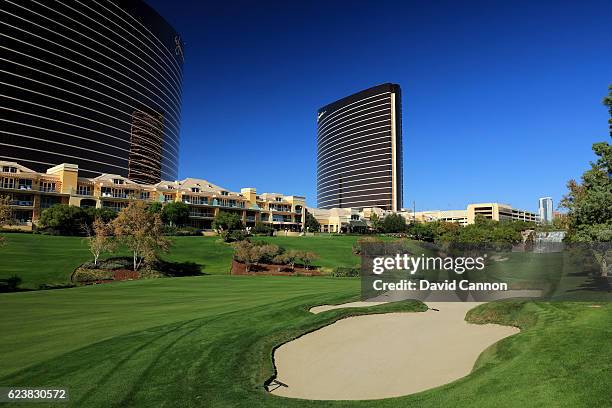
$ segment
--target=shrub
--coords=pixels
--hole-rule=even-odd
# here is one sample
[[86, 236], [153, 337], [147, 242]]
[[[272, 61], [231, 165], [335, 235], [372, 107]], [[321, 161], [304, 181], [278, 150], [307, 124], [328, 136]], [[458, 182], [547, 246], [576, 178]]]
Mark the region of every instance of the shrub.
[[356, 267], [335, 267], [331, 275], [334, 277], [358, 277], [360, 274], [360, 269]]
[[43, 233], [58, 235], [84, 235], [86, 231], [86, 226], [90, 227], [95, 219], [99, 219], [104, 222], [107, 223], [116, 217], [117, 213], [112, 210], [104, 208], [84, 208], [63, 204], [57, 204], [42, 211], [41, 216], [38, 222], [38, 230]]
[[96, 269], [78, 268], [73, 275], [72, 280], [75, 282], [82, 282], [86, 283], [89, 282], [93, 282], [103, 280], [114, 280], [114, 275], [113, 271], [104, 269]]
[[22, 279], [18, 276], [14, 275], [6, 279], [0, 279], [0, 292], [12, 292], [17, 291], [19, 290], [18, 286], [22, 283]]
[[202, 235], [201, 230], [197, 228], [188, 226], [181, 227], [171, 226], [164, 226], [163, 231], [164, 235], [169, 236], [198, 236]]
[[374, 243], [381, 243], [383, 242], [380, 238], [372, 236], [368, 236], [370, 237], [365, 237], [361, 238], [354, 243], [352, 249], [353, 253], [356, 255], [360, 255], [362, 251], [362, 248], [363, 244]]
[[269, 235], [273, 230], [270, 226], [265, 224], [261, 222], [257, 222], [253, 228], [252, 231], [253, 234], [264, 235]]

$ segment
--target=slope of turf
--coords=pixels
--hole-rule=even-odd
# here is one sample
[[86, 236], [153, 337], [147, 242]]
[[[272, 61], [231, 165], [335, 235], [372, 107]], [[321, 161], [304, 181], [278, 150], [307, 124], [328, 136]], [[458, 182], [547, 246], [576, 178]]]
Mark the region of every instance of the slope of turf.
[[[23, 280], [22, 288], [37, 289], [42, 284], [70, 284], [70, 277], [75, 268], [82, 263], [91, 259], [85, 239], [80, 237], [68, 237], [16, 233], [4, 234], [7, 244], [0, 249], [0, 280], [16, 275]], [[169, 253], [163, 256], [165, 260], [180, 262], [194, 262], [200, 265], [204, 274], [229, 274], [233, 248], [215, 237], [172, 237], [173, 245]], [[320, 258], [314, 263], [330, 270], [337, 266], [354, 266], [359, 264], [359, 258], [352, 253], [352, 246], [359, 236], [335, 236], [322, 235], [314, 237], [277, 237], [253, 238], [276, 244], [288, 249], [308, 250], [317, 253]], [[128, 255], [124, 250], [114, 255]]]
[[[350, 279], [207, 276], [201, 277], [132, 282], [64, 290], [10, 294], [0, 297], [0, 328], [3, 334], [0, 340], [0, 385], [25, 386], [63, 386], [71, 388], [71, 402], [60, 406], [89, 407], [129, 406], [236, 407], [338, 407], [353, 406], [376, 407], [542, 407], [602, 407], [609, 403], [612, 351], [607, 345], [612, 335], [612, 306], [607, 304], [597, 309], [578, 303], [505, 302], [481, 306], [469, 314], [469, 320], [479, 323], [496, 322], [521, 326], [523, 331], [496, 344], [484, 352], [471, 375], [442, 387], [410, 396], [385, 400], [353, 402], [306, 401], [278, 397], [265, 393], [261, 384], [272, 375], [271, 351], [273, 347], [302, 333], [357, 311], [340, 309], [316, 315], [307, 312], [311, 305], [349, 300], [358, 294], [358, 281]], [[363, 352], [370, 359], [376, 359], [376, 350]], [[397, 352], [410, 352], [410, 341], [407, 337], [405, 349]]]

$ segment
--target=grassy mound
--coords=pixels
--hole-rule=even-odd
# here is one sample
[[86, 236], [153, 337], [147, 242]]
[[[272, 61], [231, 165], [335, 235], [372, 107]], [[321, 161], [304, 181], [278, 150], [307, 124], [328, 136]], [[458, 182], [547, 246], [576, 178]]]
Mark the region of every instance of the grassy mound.
[[[503, 340], [482, 354], [472, 374], [447, 385], [411, 396], [383, 400], [347, 402], [305, 401], [274, 396], [264, 390], [263, 383], [273, 375], [272, 348], [297, 336], [353, 314], [421, 309], [421, 305], [405, 303], [383, 305], [365, 309], [337, 309], [315, 315], [307, 311], [314, 305], [342, 303], [356, 299], [360, 283], [355, 279], [311, 278], [205, 276], [136, 281], [63, 290], [16, 293], [0, 296], [0, 331], [0, 384], [17, 386], [65, 386], [71, 389], [71, 402], [62, 406], [87, 407], [128, 406], [297, 407], [543, 407], [604, 407], [609, 403], [610, 366], [612, 351], [608, 346], [612, 333], [612, 304], [592, 309], [588, 304], [572, 303], [501, 302], [480, 306], [468, 314], [468, 320], [478, 323], [509, 323], [523, 328], [521, 333]], [[363, 350], [369, 358], [376, 358], [376, 350]], [[410, 352], [410, 337], [405, 348], [396, 352]]]

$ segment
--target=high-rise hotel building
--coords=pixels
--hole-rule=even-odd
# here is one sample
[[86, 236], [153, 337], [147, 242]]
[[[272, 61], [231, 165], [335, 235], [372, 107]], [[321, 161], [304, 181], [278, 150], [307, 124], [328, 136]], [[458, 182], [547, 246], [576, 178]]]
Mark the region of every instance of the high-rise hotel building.
[[398, 84], [385, 83], [354, 94], [327, 105], [318, 110], [317, 159], [317, 207], [321, 209], [378, 207], [383, 209], [397, 211], [402, 208], [402, 139], [401, 90]]
[[15, 161], [41, 173], [60, 162], [77, 164], [82, 177], [94, 177], [105, 173], [118, 174], [138, 182], [153, 184], [163, 180], [176, 180], [178, 175], [179, 135], [183, 61], [183, 46], [179, 35], [162, 17], [142, 0], [87, 0], [37, 1], [1, 0], [0, 9], [0, 160]]

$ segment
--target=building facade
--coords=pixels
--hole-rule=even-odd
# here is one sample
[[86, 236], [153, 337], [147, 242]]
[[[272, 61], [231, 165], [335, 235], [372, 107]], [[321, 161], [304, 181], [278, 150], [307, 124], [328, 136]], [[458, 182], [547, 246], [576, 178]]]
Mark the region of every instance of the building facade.
[[539, 199], [538, 205], [539, 211], [539, 215], [541, 222], [546, 223], [552, 223], [554, 218], [553, 201], [551, 197], [544, 197]]
[[383, 209], [397, 211], [402, 207], [403, 191], [402, 168], [402, 134], [401, 91], [399, 85], [387, 83], [364, 90], [327, 105], [317, 111], [317, 207], [321, 209], [378, 207]]
[[395, 211], [388, 210], [377, 207], [359, 208], [338, 208], [328, 209], [308, 208], [308, 212], [312, 214], [321, 226], [321, 232], [336, 233], [342, 233], [354, 231], [364, 225], [366, 229], [371, 227], [371, 219], [374, 214], [380, 219], [392, 213], [399, 214], [408, 222], [446, 222], [457, 223], [463, 226], [475, 223], [477, 216], [497, 221], [516, 221], [539, 222], [539, 216], [532, 212], [514, 208], [507, 204], [495, 203], [475, 203], [468, 205], [466, 209], [460, 210], [441, 210], [419, 211], [415, 212], [407, 210]]
[[117, 174], [139, 182], [156, 183], [164, 179], [176, 179], [178, 174], [179, 136], [183, 57], [183, 47], [179, 34], [160, 16], [142, 0], [96, 0], [84, 2], [67, 0], [58, 2], [21, 2], [3, 1], [0, 5], [0, 33], [3, 45], [0, 75], [2, 86], [0, 93], [0, 160], [15, 161], [41, 173], [58, 163], [75, 163], [83, 177], [94, 177], [106, 173]]
[[279, 230], [302, 231], [305, 214], [305, 198], [301, 196], [291, 196], [275, 193], [258, 194], [255, 188], [244, 188], [239, 192], [233, 192], [202, 179], [190, 178], [178, 181], [164, 181], [154, 184], [138, 183], [123, 176], [112, 174], [103, 174], [93, 178], [83, 177], [77, 165], [64, 163], [50, 168], [45, 172], [38, 172], [14, 162], [0, 161], [0, 197], [9, 196], [15, 225], [28, 229], [38, 220], [42, 211], [56, 204], [66, 204], [83, 207], [109, 208], [118, 211], [127, 206], [131, 200], [141, 200], [164, 203], [179, 201], [189, 205], [191, 226], [204, 230], [211, 229], [214, 217], [221, 211], [238, 213], [246, 226], [254, 226], [258, 221]]

